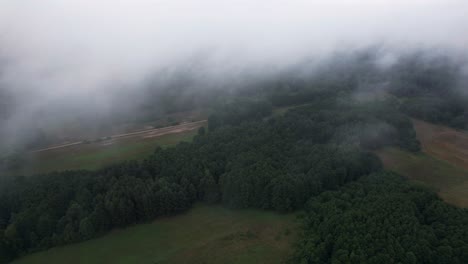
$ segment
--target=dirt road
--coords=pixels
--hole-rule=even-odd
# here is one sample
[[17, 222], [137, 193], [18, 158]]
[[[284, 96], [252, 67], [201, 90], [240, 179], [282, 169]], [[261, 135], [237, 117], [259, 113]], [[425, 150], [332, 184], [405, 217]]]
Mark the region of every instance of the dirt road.
[[[134, 132], [119, 134], [114, 135], [110, 136], [110, 140], [115, 140], [119, 139], [132, 137], [141, 136], [145, 138], [161, 136], [163, 135], [177, 133], [195, 129], [202, 126], [208, 120], [200, 120], [200, 121], [185, 123], [178, 125], [160, 128], [148, 129]], [[85, 144], [85, 141], [78, 141], [76, 142], [66, 143], [58, 145], [32, 151], [30, 152], [35, 153], [64, 148], [81, 144]]]

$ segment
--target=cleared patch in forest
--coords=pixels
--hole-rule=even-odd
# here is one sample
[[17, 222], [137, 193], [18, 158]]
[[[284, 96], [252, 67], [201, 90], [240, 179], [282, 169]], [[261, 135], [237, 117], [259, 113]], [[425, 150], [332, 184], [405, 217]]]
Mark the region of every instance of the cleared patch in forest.
[[441, 198], [447, 202], [460, 207], [468, 207], [468, 171], [462, 168], [456, 166], [446, 161], [435, 158], [423, 153], [416, 154], [394, 148], [389, 148], [376, 152], [382, 160], [386, 168], [396, 172], [412, 180], [415, 180], [435, 189]]
[[458, 130], [441, 125], [436, 125], [423, 121], [414, 119], [413, 122], [418, 138], [422, 146], [422, 150], [426, 153], [439, 159], [444, 160], [457, 166], [464, 168], [468, 170], [468, 133], [464, 131]]
[[16, 264], [41, 263], [67, 263], [71, 264], [84, 263], [156, 263], [160, 264], [171, 263], [207, 263], [246, 263], [283, 263], [292, 252], [292, 246], [296, 236], [297, 220], [295, 214], [279, 214], [271, 212], [256, 210], [232, 210], [217, 206], [198, 205], [186, 213], [181, 215], [159, 219], [152, 223], [136, 225], [125, 229], [115, 231], [103, 237], [76, 244], [51, 249], [24, 257], [14, 262]]
[[101, 168], [117, 162], [129, 160], [140, 160], [152, 153], [157, 146], [166, 147], [175, 145], [182, 141], [190, 141], [197, 133], [199, 127], [206, 126], [206, 121], [199, 122], [189, 123], [168, 128], [154, 129], [126, 134], [116, 135], [109, 139], [95, 142], [77, 144], [60, 148], [55, 148], [26, 154], [21, 167], [10, 173], [16, 175], [27, 175], [57, 171], [80, 169], [88, 169], [92, 170]]

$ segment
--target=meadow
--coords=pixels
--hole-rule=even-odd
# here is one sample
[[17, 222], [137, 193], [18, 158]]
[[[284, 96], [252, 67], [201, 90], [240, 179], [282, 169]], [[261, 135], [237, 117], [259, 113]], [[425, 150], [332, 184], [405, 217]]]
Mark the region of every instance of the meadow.
[[297, 218], [295, 214], [279, 214], [271, 212], [256, 210], [233, 210], [218, 206], [199, 204], [184, 214], [171, 217], [161, 218], [151, 223], [135, 225], [124, 229], [116, 230], [102, 237], [29, 255], [13, 262], [14, 264], [45, 263], [49, 264], [60, 263], [76, 264], [81, 263], [95, 264], [100, 263], [146, 263], [150, 264], [179, 263], [247, 263], [283, 263], [291, 253], [294, 240], [296, 236]]
[[376, 152], [384, 164], [385, 168], [404, 176], [410, 179], [421, 183], [435, 190], [443, 200], [451, 204], [461, 207], [468, 207], [468, 171], [460, 167], [454, 165], [446, 161], [435, 158], [425, 153], [413, 153], [394, 148], [389, 148]]
[[421, 143], [424, 152], [439, 159], [444, 160], [458, 166], [468, 170], [468, 133], [465, 131], [452, 128], [446, 126], [433, 124], [419, 120], [413, 119], [414, 127], [418, 138]]
[[33, 153], [28, 153], [25, 158], [25, 165], [19, 169], [10, 173], [20, 175], [27, 175], [45, 173], [56, 171], [83, 169], [94, 170], [116, 163], [129, 160], [140, 160], [152, 153], [157, 146], [164, 147], [162, 148], [173, 146], [183, 141], [190, 142], [197, 133], [197, 128], [176, 133], [168, 134], [152, 137], [143, 137], [143, 136], [123, 138], [118, 140], [89, 143], [90, 144], [82, 144], [39, 152]]
[[421, 144], [421, 153], [411, 153], [395, 148], [389, 148], [376, 152], [382, 160], [386, 168], [396, 172], [408, 178], [422, 183], [434, 189], [442, 199], [451, 204], [461, 207], [468, 207], [468, 132], [430, 123], [421, 120], [413, 119], [413, 125], [415, 129], [417, 137]]

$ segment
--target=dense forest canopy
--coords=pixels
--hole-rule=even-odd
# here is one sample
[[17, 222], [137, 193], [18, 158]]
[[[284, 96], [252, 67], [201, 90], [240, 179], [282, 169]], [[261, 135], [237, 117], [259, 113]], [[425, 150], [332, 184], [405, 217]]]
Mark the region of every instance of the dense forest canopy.
[[[0, 212], [5, 244], [13, 255], [90, 238], [112, 228], [149, 220], [161, 215], [173, 214], [189, 208], [195, 201], [220, 202], [230, 207], [241, 208], [251, 207], [287, 211], [301, 208], [308, 198], [325, 190], [334, 189], [361, 176], [381, 168], [378, 158], [361, 146], [359, 139], [355, 142], [339, 142], [334, 136], [334, 126], [345, 126], [355, 121], [350, 113], [339, 111], [333, 104], [327, 109], [301, 108], [279, 117], [264, 117], [255, 107], [249, 108], [254, 119], [237, 124], [237, 113], [225, 112], [220, 126], [206, 133], [201, 132], [192, 143], [182, 143], [174, 148], [156, 150], [152, 156], [140, 163], [134, 162], [125, 163], [94, 172], [80, 171], [55, 173], [26, 178], [12, 178], [2, 184]], [[393, 130], [403, 132], [393, 134], [393, 140], [375, 139], [375, 144], [401, 143], [400, 135], [407, 135], [402, 127], [393, 127]], [[366, 112], [358, 123], [371, 122], [372, 113]], [[259, 102], [260, 109], [266, 103]]]
[[409, 183], [397, 175], [385, 172], [365, 176], [354, 182], [349, 184], [337, 191], [328, 191], [310, 199], [306, 206], [306, 212], [303, 224], [304, 230], [294, 257], [294, 263], [468, 263], [468, 211], [455, 208], [443, 202], [432, 192], [422, 187]]

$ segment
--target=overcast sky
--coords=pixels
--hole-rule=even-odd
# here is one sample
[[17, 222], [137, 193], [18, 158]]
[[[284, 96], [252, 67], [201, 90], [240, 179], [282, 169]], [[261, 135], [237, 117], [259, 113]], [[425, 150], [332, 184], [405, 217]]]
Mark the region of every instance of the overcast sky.
[[20, 84], [18, 89], [41, 89], [44, 85], [48, 91], [63, 91], [75, 86], [75, 92], [99, 89], [109, 79], [120, 78], [124, 81], [130, 81], [157, 68], [183, 63], [185, 59], [200, 51], [211, 51], [210, 58], [215, 65], [228, 67], [235, 66], [291, 63], [309, 54], [319, 54], [337, 48], [361, 46], [376, 42], [404, 46], [410, 45], [464, 47], [468, 46], [468, 0], [427, 0], [293, 1], [231, 1], [219, 0], [207, 1], [93, 0], [0, 0], [0, 49], [12, 64], [7, 66], [5, 77]]
[[78, 98], [90, 98], [105, 105], [107, 96], [96, 96], [112, 92], [116, 89], [136, 89], [137, 83], [152, 73], [161, 69], [178, 67], [202, 53], [207, 61], [203, 64], [209, 76], [218, 76], [232, 73], [244, 68], [259, 70], [266, 67], [285, 67], [306, 57], [323, 56], [336, 49], [343, 50], [361, 47], [375, 43], [384, 44], [392, 48], [429, 47], [453, 49], [465, 51], [468, 44], [468, 0], [366, 0], [276, 1], [272, 0], [244, 1], [227, 0], [197, 1], [170, 0], [166, 1], [134, 0], [0, 0], [0, 63], [0, 87], [20, 96], [24, 101], [19, 103], [18, 119], [26, 120], [39, 108], [58, 102], [79, 102]]

